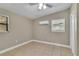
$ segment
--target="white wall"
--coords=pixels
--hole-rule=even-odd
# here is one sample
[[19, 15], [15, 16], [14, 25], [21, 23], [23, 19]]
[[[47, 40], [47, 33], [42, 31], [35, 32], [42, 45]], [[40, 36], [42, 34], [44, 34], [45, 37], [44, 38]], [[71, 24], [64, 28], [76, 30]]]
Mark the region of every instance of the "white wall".
[[70, 17], [70, 46], [72, 49], [72, 53], [73, 51], [74, 55], [77, 55], [77, 4], [72, 4], [71, 8], [70, 12], [71, 10]]
[[[2, 9], [0, 9], [0, 15], [5, 15], [9, 16], [9, 32], [5, 33], [0, 33], [0, 51], [8, 48], [16, 45], [24, 42], [32, 39], [32, 21], [28, 19], [21, 16], [15, 14], [6, 10]], [[18, 42], [16, 42], [17, 39]]]
[[[60, 12], [59, 12], [49, 15], [36, 19], [33, 21], [33, 39], [44, 41], [53, 43], [57, 43], [67, 45], [71, 44], [70, 43], [69, 40], [70, 42], [69, 37], [69, 32], [70, 28], [69, 30], [70, 26], [69, 28], [70, 23], [69, 25], [70, 13], [70, 9], [65, 9], [67, 10], [64, 10]], [[65, 25], [66, 23], [65, 28], [65, 32], [52, 32], [51, 29], [51, 20], [62, 19], [64, 18], [65, 20]], [[43, 20], [48, 20], [50, 23], [47, 25], [41, 25], [40, 26], [39, 21], [45, 21]]]

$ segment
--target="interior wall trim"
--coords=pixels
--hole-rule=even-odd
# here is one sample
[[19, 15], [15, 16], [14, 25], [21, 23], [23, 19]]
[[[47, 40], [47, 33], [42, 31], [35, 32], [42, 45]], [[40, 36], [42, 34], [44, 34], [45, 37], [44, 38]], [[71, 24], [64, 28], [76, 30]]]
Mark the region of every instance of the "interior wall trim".
[[31, 41], [42, 43], [52, 45], [63, 47], [70, 48], [70, 46], [69, 45], [65, 45], [57, 43], [53, 43], [44, 41], [38, 40], [33, 40]]
[[0, 54], [3, 54], [4, 53], [12, 50], [19, 47], [32, 42], [37, 42], [45, 44], [53, 45], [63, 47], [71, 49], [71, 47], [70, 46], [61, 44], [48, 42], [44, 41], [36, 40], [30, 40], [21, 44], [16, 45], [12, 47], [5, 49], [1, 51], [0, 50]]
[[18, 44], [12, 47], [5, 49], [1, 51], [0, 50], [0, 54], [7, 52], [19, 47], [29, 43], [33, 41], [31, 40], [28, 41], [20, 44]]

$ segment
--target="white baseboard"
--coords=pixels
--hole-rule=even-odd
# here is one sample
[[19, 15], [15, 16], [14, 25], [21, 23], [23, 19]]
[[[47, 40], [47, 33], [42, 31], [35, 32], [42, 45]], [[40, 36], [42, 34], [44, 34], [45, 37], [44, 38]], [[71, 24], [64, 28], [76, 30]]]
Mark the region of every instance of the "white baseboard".
[[44, 41], [37, 40], [33, 40], [31, 41], [42, 43], [47, 44], [54, 45], [62, 47], [70, 48], [70, 46], [57, 43], [53, 43]]
[[72, 51], [72, 47], [71, 49], [73, 54], [73, 56], [77, 56], [77, 54], [75, 54], [73, 50]]
[[26, 42], [25, 42], [21, 44], [16, 45], [12, 47], [5, 49], [1, 51], [0, 50], [0, 54], [7, 52], [19, 47], [29, 43], [33, 41], [31, 40]]
[[0, 50], [0, 54], [7, 52], [19, 47], [32, 42], [37, 42], [47, 44], [54, 45], [62, 47], [70, 48], [70, 46], [61, 44], [56, 43], [52, 43], [43, 41], [37, 40], [31, 40], [26, 42], [25, 42], [21, 44], [16, 45], [12, 47], [5, 49], [1, 51]]

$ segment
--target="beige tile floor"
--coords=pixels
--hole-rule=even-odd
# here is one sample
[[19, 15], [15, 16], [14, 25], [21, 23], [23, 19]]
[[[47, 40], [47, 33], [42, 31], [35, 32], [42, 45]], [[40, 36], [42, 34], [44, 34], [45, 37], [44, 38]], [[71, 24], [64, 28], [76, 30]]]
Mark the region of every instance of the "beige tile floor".
[[44, 44], [42, 43], [32, 42], [30, 43], [25, 45], [17, 48], [8, 52], [7, 52], [3, 54], [0, 55], [2, 56], [72, 56], [72, 54], [71, 49], [60, 47], [52, 45]]

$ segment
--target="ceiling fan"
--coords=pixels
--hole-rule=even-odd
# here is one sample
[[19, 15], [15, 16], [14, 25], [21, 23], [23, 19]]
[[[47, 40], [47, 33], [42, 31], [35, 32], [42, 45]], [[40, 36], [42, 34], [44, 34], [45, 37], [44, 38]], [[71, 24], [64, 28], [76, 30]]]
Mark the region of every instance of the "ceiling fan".
[[32, 6], [37, 5], [38, 6], [37, 9], [40, 10], [44, 10], [48, 8], [52, 8], [53, 6], [47, 3], [30, 3], [28, 4]]

